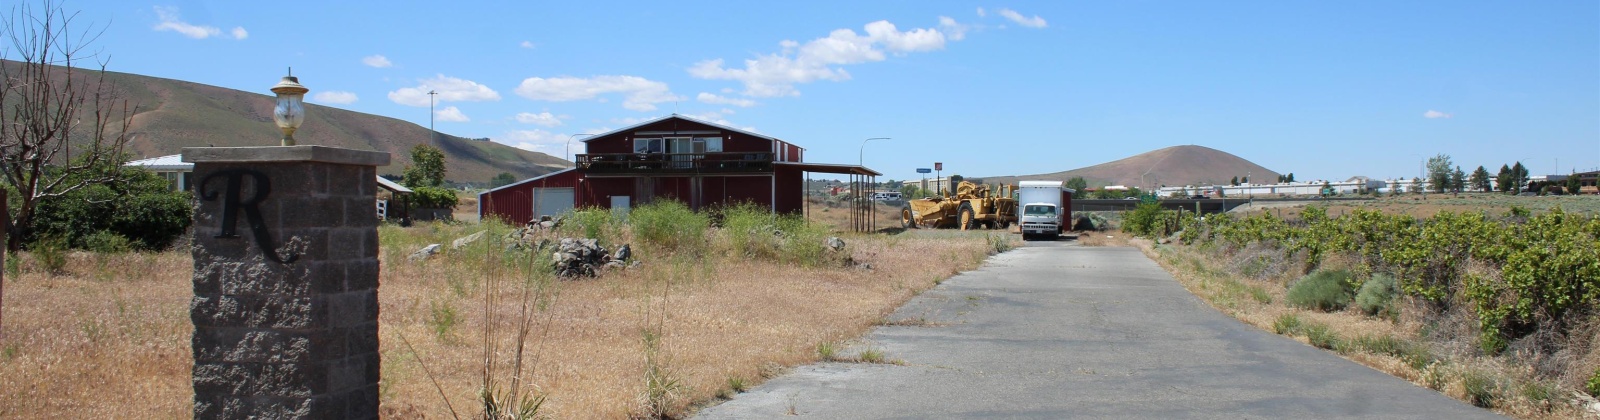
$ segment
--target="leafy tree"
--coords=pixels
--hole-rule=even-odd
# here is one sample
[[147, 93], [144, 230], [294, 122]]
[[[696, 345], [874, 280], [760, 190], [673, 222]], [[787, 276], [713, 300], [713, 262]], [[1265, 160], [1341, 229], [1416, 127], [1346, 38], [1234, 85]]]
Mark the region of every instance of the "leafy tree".
[[1439, 154], [1434, 157], [1428, 159], [1426, 165], [1428, 179], [1428, 183], [1432, 190], [1437, 193], [1442, 193], [1448, 190], [1451, 185], [1451, 167], [1453, 166], [1450, 156], [1443, 154]]
[[513, 174], [506, 172], [502, 172], [490, 180], [490, 188], [496, 188], [516, 182], [515, 176]]
[[447, 188], [433, 187], [416, 187], [410, 199], [412, 206], [416, 208], [447, 209], [451, 209], [459, 204], [459, 198], [453, 190]]
[[1477, 191], [1484, 192], [1490, 192], [1489, 175], [1486, 169], [1481, 165], [1469, 176], [1468, 183], [1472, 189]]
[[0, 148], [0, 167], [5, 188], [10, 192], [11, 234], [6, 246], [13, 251], [21, 248], [24, 238], [33, 238], [40, 206], [67, 199], [70, 194], [97, 184], [122, 182], [119, 171], [95, 170], [102, 165], [121, 166], [122, 150], [128, 139], [128, 127], [137, 109], [105, 82], [106, 62], [99, 62], [99, 70], [80, 70], [79, 63], [99, 52], [88, 48], [102, 31], [91, 27], [74, 29], [77, 13], [68, 13], [51, 0], [44, 0], [39, 8], [18, 4], [0, 23], [0, 38], [10, 45], [0, 50], [0, 68]]
[[1230, 182], [1230, 186], [1237, 186], [1240, 184], [1239, 177], [1235, 176], [1231, 178]]
[[1581, 189], [1581, 181], [1576, 173], [1572, 173], [1565, 181], [1566, 189], [1569, 194], [1578, 194]]
[[1249, 183], [1249, 179], [1248, 177], [1244, 177], [1239, 179], [1239, 182], [1244, 184], [1248, 184]]
[[1088, 188], [1086, 180], [1080, 176], [1076, 176], [1071, 178], [1065, 182], [1065, 186], [1076, 191], [1083, 191]]
[[1510, 192], [1514, 184], [1512, 179], [1513, 177], [1511, 168], [1508, 166], [1503, 164], [1496, 177], [1495, 181], [1496, 187], [1496, 191], [1503, 192]]
[[1286, 177], [1286, 182], [1291, 183], [1295, 182], [1295, 178], [1293, 173], [1289, 173]]
[[1450, 175], [1450, 187], [1451, 191], [1458, 193], [1462, 192], [1465, 187], [1466, 181], [1466, 176], [1463, 170], [1458, 165]]
[[408, 188], [429, 187], [438, 187], [444, 184], [446, 171], [444, 155], [440, 149], [424, 144], [419, 144], [410, 150], [412, 164], [406, 166], [404, 170], [404, 183]]
[[948, 177], [949, 181], [949, 187], [953, 189], [957, 187], [961, 181], [965, 179], [963, 176], [954, 174]]
[[908, 199], [920, 198], [931, 195], [931, 192], [923, 189], [914, 184], [903, 184], [899, 189], [903, 199]]
[[1529, 171], [1519, 162], [1514, 163], [1513, 167], [1511, 168], [1512, 182], [1512, 187], [1515, 193], [1521, 193], [1523, 188], [1527, 183], [1529, 176]]

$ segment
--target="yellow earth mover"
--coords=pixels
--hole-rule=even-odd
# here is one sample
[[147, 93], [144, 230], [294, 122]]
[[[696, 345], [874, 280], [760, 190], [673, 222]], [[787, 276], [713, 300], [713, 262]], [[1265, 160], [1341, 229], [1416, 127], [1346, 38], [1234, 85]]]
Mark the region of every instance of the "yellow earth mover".
[[1018, 220], [1017, 202], [1011, 193], [1012, 188], [1008, 185], [1002, 185], [999, 194], [993, 194], [988, 186], [961, 181], [956, 189], [956, 194], [952, 197], [937, 197], [909, 200], [901, 210], [902, 225], [906, 228], [958, 228], [964, 230], [982, 228], [1007, 228]]

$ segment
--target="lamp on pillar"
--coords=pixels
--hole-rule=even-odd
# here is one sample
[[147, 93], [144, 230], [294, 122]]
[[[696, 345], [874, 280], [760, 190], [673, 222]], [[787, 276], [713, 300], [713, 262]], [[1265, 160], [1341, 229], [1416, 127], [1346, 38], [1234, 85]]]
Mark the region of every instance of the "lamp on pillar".
[[273, 118], [278, 127], [283, 131], [282, 146], [294, 146], [296, 143], [292, 135], [304, 121], [305, 113], [302, 99], [309, 89], [298, 83], [298, 79], [292, 75], [292, 69], [289, 75], [283, 77], [279, 83], [270, 89], [278, 98], [274, 109]]

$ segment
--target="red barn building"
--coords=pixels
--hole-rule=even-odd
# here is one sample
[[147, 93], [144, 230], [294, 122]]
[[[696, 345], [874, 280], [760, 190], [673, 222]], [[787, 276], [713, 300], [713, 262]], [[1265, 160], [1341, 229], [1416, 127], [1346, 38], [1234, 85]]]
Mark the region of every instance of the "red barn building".
[[[798, 213], [804, 210], [806, 172], [846, 174], [855, 182], [870, 183], [879, 173], [858, 165], [815, 164], [803, 162], [805, 149], [777, 138], [673, 114], [665, 117], [585, 138], [586, 153], [574, 156], [576, 167], [493, 189], [479, 194], [479, 213], [482, 218], [498, 218], [510, 223], [522, 223], [544, 215], [555, 215], [577, 208], [592, 207], [622, 209], [663, 199], [675, 200], [697, 210], [749, 201], [778, 213]], [[856, 203], [869, 202], [863, 196]]]

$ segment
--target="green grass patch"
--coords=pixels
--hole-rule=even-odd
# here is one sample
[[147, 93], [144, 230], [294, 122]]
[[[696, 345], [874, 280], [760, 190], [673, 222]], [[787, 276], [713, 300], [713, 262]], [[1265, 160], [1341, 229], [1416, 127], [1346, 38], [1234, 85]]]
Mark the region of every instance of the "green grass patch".
[[1500, 399], [1500, 385], [1496, 378], [1489, 374], [1475, 369], [1469, 369], [1462, 373], [1462, 386], [1467, 396], [1468, 402], [1478, 407], [1487, 408], [1493, 408]]
[[1316, 347], [1326, 349], [1336, 349], [1336, 347], [1343, 346], [1342, 341], [1338, 335], [1330, 329], [1327, 325], [1319, 323], [1304, 323], [1302, 330], [1310, 344]]
[[1280, 315], [1273, 323], [1273, 330], [1276, 334], [1292, 336], [1299, 334], [1302, 327], [1302, 322], [1296, 314], [1289, 313]]

